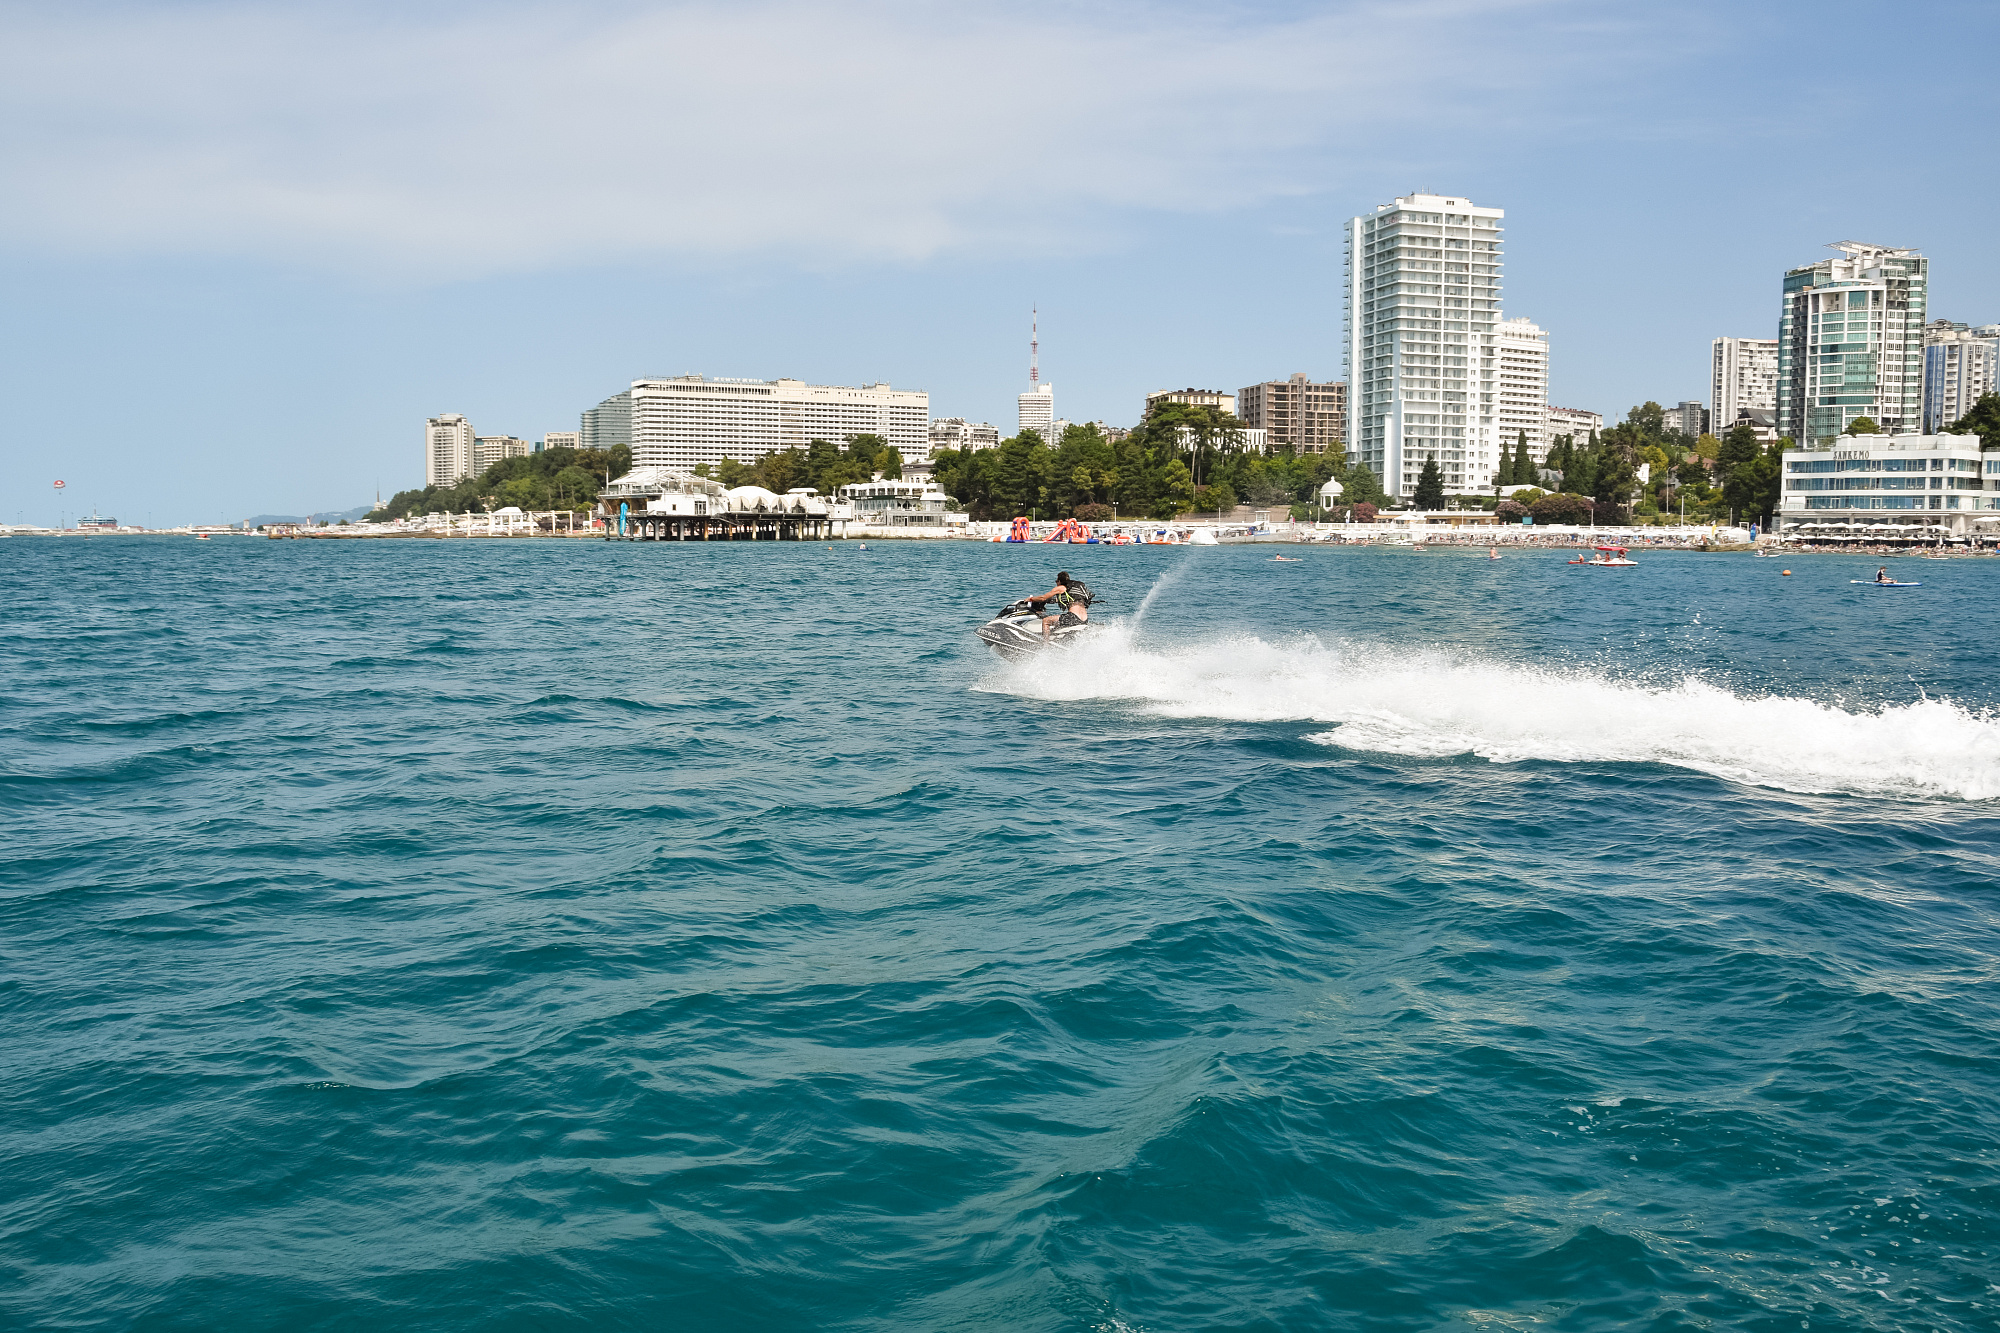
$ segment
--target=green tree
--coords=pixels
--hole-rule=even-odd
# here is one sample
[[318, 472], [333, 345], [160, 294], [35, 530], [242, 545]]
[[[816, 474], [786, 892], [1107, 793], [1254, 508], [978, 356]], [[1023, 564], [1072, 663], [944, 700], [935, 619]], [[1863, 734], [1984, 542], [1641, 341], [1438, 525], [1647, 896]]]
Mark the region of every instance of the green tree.
[[[1555, 471], [1564, 471], [1568, 468], [1573, 436], [1567, 434], [1554, 436], [1544, 458], [1543, 467]], [[1540, 479], [1539, 475], [1530, 479], [1530, 483], [1539, 483]]]
[[1592, 514], [1592, 502], [1579, 495], [1564, 493], [1545, 495], [1529, 506], [1529, 512], [1538, 524], [1562, 523], [1567, 524], [1582, 524], [1590, 521]]
[[2000, 450], [2000, 394], [1989, 393], [1981, 396], [1969, 410], [1947, 429], [1951, 433], [1979, 435], [1982, 450]]
[[1594, 485], [1591, 494], [1596, 506], [1595, 511], [1598, 521], [1609, 524], [1622, 522], [1636, 482], [1634, 452], [1624, 439], [1608, 439], [1601, 444], [1595, 467]]
[[1735, 511], [1740, 521], [1757, 521], [1768, 524], [1781, 493], [1781, 457], [1784, 442], [1778, 442], [1759, 452], [1756, 457], [1738, 464], [1727, 474], [1722, 487], [1722, 499], [1729, 508]]
[[1350, 505], [1369, 504], [1380, 505], [1386, 502], [1387, 497], [1377, 477], [1365, 463], [1357, 462], [1349, 467], [1343, 480], [1343, 502]]
[[1154, 502], [1150, 516], [1156, 518], [1169, 518], [1190, 508], [1194, 504], [1195, 490], [1191, 471], [1182, 460], [1176, 458], [1169, 461], [1161, 471], [1161, 494]]
[[1434, 457], [1427, 457], [1417, 481], [1413, 497], [1416, 508], [1427, 510], [1442, 509], [1446, 502], [1446, 497], [1442, 474]]
[[1229, 485], [1225, 481], [1197, 488], [1192, 505], [1194, 512], [1221, 512], [1235, 509], [1237, 498]]
[[1851, 435], [1871, 435], [1880, 433], [1880, 426], [1871, 418], [1863, 414], [1852, 420], [1844, 433]]
[[1047, 507], [1045, 491], [1050, 465], [1050, 453], [1040, 434], [1031, 430], [1025, 430], [1001, 443], [994, 459], [990, 483], [993, 502], [1002, 516], [1031, 515]]
[[1665, 410], [1659, 403], [1650, 400], [1630, 409], [1627, 414], [1627, 422], [1649, 441], [1659, 440], [1666, 435]]
[[1721, 442], [1716, 456], [1718, 474], [1725, 480], [1739, 467], [1756, 459], [1763, 451], [1753, 428], [1748, 423], [1737, 423]]

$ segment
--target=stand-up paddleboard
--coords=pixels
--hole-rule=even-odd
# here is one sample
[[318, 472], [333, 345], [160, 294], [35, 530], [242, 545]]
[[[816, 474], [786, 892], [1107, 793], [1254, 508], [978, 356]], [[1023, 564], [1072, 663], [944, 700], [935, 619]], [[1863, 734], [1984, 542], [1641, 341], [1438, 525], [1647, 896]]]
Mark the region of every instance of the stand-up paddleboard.
[[1921, 586], [1921, 581], [1880, 581], [1872, 580], [1850, 580], [1851, 584], [1862, 586], [1885, 587], [1912, 587]]

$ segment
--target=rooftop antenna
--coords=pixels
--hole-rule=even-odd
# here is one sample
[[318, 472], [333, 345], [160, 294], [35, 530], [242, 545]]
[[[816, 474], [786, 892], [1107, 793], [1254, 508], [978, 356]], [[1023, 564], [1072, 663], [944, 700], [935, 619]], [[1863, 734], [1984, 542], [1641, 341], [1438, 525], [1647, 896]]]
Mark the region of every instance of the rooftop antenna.
[[1038, 384], [1038, 307], [1031, 307], [1031, 353], [1030, 376], [1031, 389]]

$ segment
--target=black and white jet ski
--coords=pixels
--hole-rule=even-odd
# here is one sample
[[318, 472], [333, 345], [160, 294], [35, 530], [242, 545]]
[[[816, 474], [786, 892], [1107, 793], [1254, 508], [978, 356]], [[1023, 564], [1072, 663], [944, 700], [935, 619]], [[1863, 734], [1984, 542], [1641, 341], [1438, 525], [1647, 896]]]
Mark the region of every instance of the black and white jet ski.
[[1011, 661], [1023, 660], [1052, 647], [1072, 645], [1090, 630], [1089, 622], [1055, 628], [1048, 642], [1043, 639], [1041, 621], [1042, 613], [1036, 610], [1027, 598], [1010, 604], [977, 630], [977, 635], [1000, 655]]

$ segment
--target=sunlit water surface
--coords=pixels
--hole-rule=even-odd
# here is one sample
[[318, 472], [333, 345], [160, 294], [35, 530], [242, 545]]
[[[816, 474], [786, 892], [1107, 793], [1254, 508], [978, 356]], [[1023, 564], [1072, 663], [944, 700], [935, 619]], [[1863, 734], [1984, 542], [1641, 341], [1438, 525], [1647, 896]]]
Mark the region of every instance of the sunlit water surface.
[[[1899, 563], [1921, 590], [1853, 588], [1880, 561], [1642, 553], [1636, 570], [1575, 570], [1560, 553], [1355, 550], [1028, 548], [964, 544], [659, 545], [108, 539], [1, 542], [0, 687], [0, 1324], [70, 1328], [544, 1330], [1994, 1329], [2000, 1304], [2000, 864], [2000, 562]], [[986, 655], [971, 628], [1063, 563], [1099, 593], [1093, 644], [1017, 668]]]

